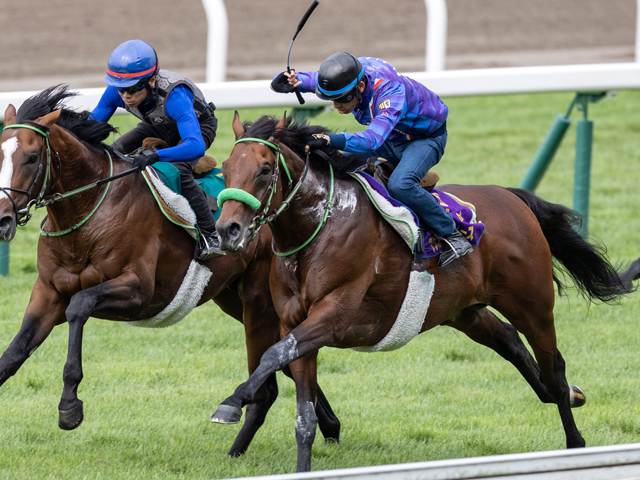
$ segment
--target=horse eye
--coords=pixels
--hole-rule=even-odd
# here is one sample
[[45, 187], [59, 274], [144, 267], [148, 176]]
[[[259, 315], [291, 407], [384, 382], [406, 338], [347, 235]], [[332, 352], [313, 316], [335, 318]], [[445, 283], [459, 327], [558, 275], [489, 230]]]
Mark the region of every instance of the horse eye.
[[260, 174], [261, 176], [265, 175], [269, 175], [271, 172], [271, 167], [268, 165], [264, 165], [261, 170]]
[[39, 158], [38, 154], [31, 154], [27, 159], [26, 164], [33, 164], [37, 162]]

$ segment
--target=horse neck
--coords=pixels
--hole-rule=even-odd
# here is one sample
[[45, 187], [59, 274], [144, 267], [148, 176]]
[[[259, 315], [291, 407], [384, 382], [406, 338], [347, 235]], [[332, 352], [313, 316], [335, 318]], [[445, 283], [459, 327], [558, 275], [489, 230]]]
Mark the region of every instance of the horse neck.
[[[290, 204], [270, 225], [272, 230], [275, 244], [278, 251], [289, 251], [296, 248], [309, 239], [323, 219], [329, 197], [330, 187], [330, 177], [315, 171], [310, 167], [304, 180], [295, 196], [291, 199]], [[287, 147], [282, 146], [282, 153], [292, 178], [290, 183], [282, 165], [278, 183], [277, 209], [298, 183], [304, 171], [305, 161]]]
[[[53, 150], [57, 155], [52, 152], [52, 164], [51, 182], [55, 182], [53, 188], [48, 190], [47, 194], [64, 194], [109, 176], [109, 164], [103, 160], [103, 155], [98, 154], [67, 131], [59, 127], [53, 127], [51, 131], [51, 145]], [[80, 218], [88, 214], [95, 205], [98, 197], [105, 187], [90, 189], [84, 192], [67, 197], [48, 206], [49, 217], [55, 226], [71, 224], [76, 218]]]

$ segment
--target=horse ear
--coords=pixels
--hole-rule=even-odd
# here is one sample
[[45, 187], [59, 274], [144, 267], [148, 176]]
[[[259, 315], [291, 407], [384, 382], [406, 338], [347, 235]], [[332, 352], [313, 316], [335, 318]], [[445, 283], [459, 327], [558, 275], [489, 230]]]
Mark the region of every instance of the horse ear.
[[57, 110], [52, 112], [46, 115], [35, 120], [35, 122], [48, 128], [55, 124], [59, 117], [61, 113], [62, 109]]
[[278, 122], [275, 129], [274, 135], [275, 139], [279, 139], [280, 137], [280, 133], [286, 131], [288, 123], [287, 120], [286, 112], [285, 110], [283, 117]]
[[235, 136], [236, 140], [240, 139], [245, 133], [245, 130], [243, 125], [241, 121], [240, 120], [238, 111], [236, 110], [233, 117], [232, 126]]
[[15, 107], [11, 104], [9, 104], [6, 109], [4, 115], [4, 121], [5, 125], [8, 125], [15, 124], [16, 120], [16, 111]]

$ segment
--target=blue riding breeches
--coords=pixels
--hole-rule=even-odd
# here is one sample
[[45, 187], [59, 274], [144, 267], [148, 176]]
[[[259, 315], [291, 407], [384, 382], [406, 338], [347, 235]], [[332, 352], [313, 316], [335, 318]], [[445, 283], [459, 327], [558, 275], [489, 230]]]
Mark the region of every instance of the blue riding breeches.
[[392, 142], [387, 141], [381, 147], [374, 151], [370, 155], [384, 158], [396, 167], [388, 180], [388, 189], [391, 196], [407, 206], [425, 223], [439, 235], [444, 237], [454, 232], [456, 227], [451, 215], [447, 214], [434, 197], [419, 184], [420, 180], [426, 175], [428, 171], [440, 161], [444, 152], [448, 135], [446, 131], [437, 137]]

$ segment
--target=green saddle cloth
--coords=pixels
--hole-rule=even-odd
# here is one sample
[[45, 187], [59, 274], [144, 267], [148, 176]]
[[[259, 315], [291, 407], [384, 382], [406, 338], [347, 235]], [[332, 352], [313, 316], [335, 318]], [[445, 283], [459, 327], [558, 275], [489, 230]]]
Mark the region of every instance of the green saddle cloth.
[[[195, 179], [196, 183], [203, 189], [206, 194], [217, 200], [219, 194], [225, 187], [224, 178], [221, 169], [215, 167], [204, 176]], [[181, 187], [180, 174], [179, 170], [169, 162], [155, 162], [152, 166], [157, 172], [164, 183], [175, 193], [182, 195]], [[219, 218], [221, 209], [217, 208], [216, 210], [212, 210], [216, 220]]]

